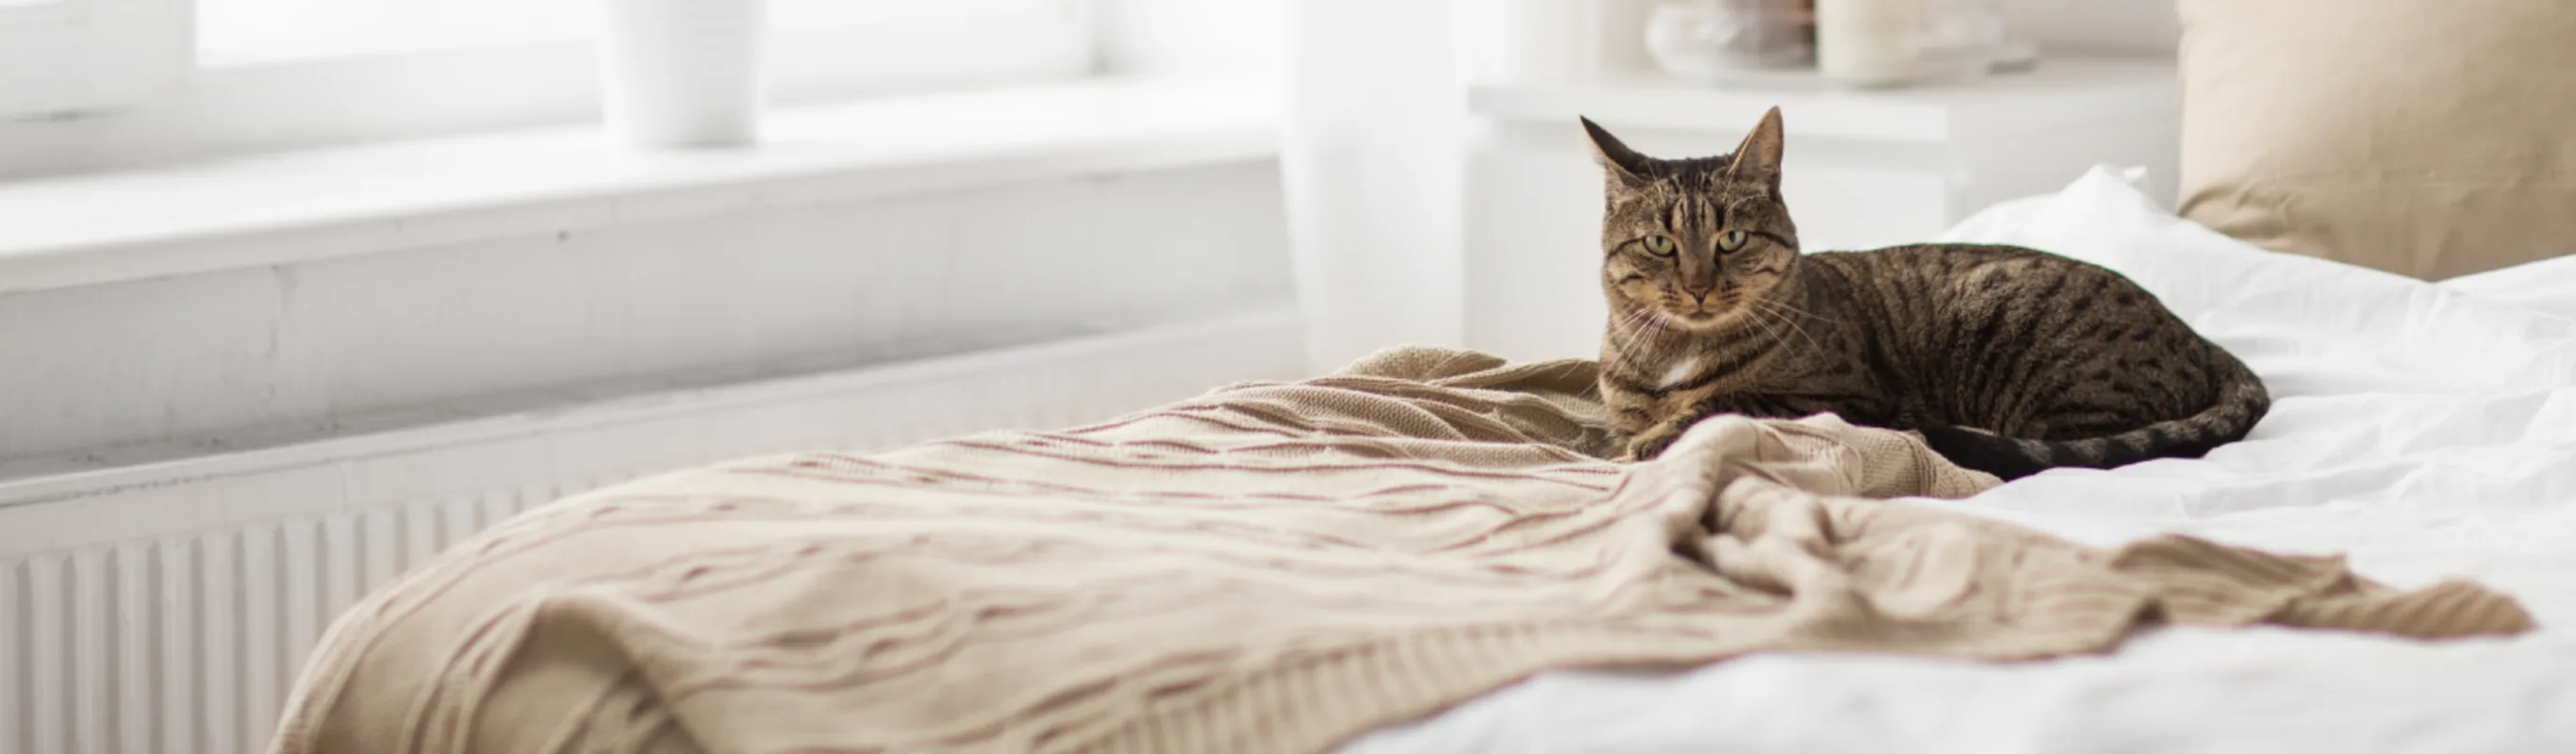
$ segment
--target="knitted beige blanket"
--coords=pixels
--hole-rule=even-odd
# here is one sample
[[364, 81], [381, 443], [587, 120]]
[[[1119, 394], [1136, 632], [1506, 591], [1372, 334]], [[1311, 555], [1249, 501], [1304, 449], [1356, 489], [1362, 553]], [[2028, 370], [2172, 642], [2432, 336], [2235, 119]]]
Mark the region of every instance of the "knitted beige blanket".
[[1948, 465], [1907, 435], [1817, 418], [1801, 421], [1707, 420], [1653, 463], [1611, 464], [1588, 361], [1511, 365], [1471, 352], [1409, 348], [1380, 355], [1334, 377], [1295, 384], [1249, 384], [1089, 428], [982, 435], [872, 456], [816, 454], [689, 471], [564, 500], [485, 532], [372, 596], [338, 620], [297, 686], [273, 750], [287, 754], [426, 752], [1315, 751], [1555, 667], [1695, 665], [1751, 651], [1841, 650], [2002, 659], [2107, 651], [2138, 626], [2157, 621], [2230, 626], [2264, 622], [2441, 637], [2528, 629], [2531, 619], [2511, 599], [2462, 582], [2400, 593], [2358, 578], [2334, 558], [2280, 556], [2171, 537], [2104, 552], [1974, 517], [1870, 498], [1971, 495], [1995, 480]]

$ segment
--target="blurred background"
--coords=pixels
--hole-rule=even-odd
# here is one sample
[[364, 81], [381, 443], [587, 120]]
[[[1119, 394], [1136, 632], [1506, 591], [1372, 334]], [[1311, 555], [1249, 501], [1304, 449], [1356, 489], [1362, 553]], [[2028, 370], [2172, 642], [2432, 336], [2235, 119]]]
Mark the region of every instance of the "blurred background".
[[330, 615], [417, 559], [513, 513], [569, 493], [693, 463], [804, 448], [880, 448], [983, 429], [1087, 422], [1246, 379], [1301, 379], [1398, 343], [1460, 345], [1519, 359], [1591, 357], [1601, 324], [1596, 262], [1600, 180], [1574, 122], [1586, 114], [1652, 155], [1721, 154], [1772, 105], [1787, 118], [1789, 200], [1810, 250], [1919, 241], [1993, 202], [2055, 190], [2097, 162], [2142, 166], [2169, 197], [2178, 144], [2173, 3], [2157, 0], [0, 0], [0, 751], [235, 751], [261, 740], [284, 687]]

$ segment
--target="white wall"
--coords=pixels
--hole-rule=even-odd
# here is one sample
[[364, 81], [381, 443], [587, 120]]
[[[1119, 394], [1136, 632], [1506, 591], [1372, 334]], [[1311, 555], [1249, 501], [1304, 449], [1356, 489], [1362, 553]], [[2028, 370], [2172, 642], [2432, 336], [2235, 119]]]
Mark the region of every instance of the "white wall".
[[251, 443], [264, 436], [303, 434], [390, 414], [449, 415], [586, 393], [880, 361], [1145, 325], [1286, 302], [1291, 296], [1276, 166], [1266, 162], [901, 198], [854, 205], [758, 212], [702, 221], [494, 241], [204, 275], [0, 296], [0, 459], [18, 460], [175, 439]]

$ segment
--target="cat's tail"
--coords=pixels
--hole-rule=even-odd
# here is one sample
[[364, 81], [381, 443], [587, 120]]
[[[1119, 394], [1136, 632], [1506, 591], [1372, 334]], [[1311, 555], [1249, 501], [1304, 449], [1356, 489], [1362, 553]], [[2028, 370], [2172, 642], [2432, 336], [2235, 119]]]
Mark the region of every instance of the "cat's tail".
[[2055, 467], [2111, 468], [2157, 458], [2197, 458], [2218, 446], [2242, 439], [2269, 410], [2269, 394], [2260, 379], [2242, 362], [2213, 344], [2213, 362], [2219, 370], [2217, 400], [2199, 414], [2104, 437], [2055, 441], [2030, 440], [2002, 437], [1979, 429], [1945, 425], [1924, 427], [1922, 431], [1928, 446], [1959, 466], [1992, 473], [2008, 481]]

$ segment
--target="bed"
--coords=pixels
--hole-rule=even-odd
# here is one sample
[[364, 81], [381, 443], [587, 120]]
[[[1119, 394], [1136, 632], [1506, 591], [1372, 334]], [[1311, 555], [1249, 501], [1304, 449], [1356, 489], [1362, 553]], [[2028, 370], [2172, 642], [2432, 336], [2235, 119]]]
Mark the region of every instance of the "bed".
[[[2138, 191], [2136, 173], [2100, 167], [2057, 194], [2000, 205], [1957, 227], [1950, 238], [2042, 247], [2125, 271], [2266, 377], [2277, 403], [2252, 437], [2200, 459], [2046, 473], [2005, 485], [1942, 463], [1906, 436], [1834, 423], [1711, 420], [1656, 462], [1631, 469], [1600, 460], [1611, 444], [1586, 417], [1584, 362], [1502, 365], [1466, 353], [1408, 352], [1316, 384], [1235, 386], [1159, 412], [1073, 431], [982, 436], [879, 456], [814, 455], [695, 470], [569, 499], [494, 528], [364, 601], [337, 622], [296, 688], [276, 751], [1042, 750], [1448, 752], [1489, 751], [2565, 751], [2576, 739], [2576, 530], [2576, 295], [2555, 295], [2576, 265], [2558, 260], [2437, 284], [2249, 247], [2177, 218]], [[2112, 601], [2042, 599], [2067, 578]], [[753, 582], [785, 585], [755, 600], [731, 591]]]
[[2576, 258], [2561, 258], [2435, 283], [2299, 256], [2264, 252], [2179, 219], [2140, 193], [2130, 172], [2100, 167], [2056, 195], [2006, 203], [1962, 223], [1948, 240], [2030, 244], [2124, 271], [2267, 378], [2276, 406], [2250, 438], [2197, 461], [2159, 461], [2111, 471], [2056, 470], [1957, 501], [1912, 501], [2009, 521], [2096, 545], [2176, 532], [2284, 552], [2345, 553], [2356, 570], [2399, 586], [2463, 576], [2511, 593], [2533, 612], [2542, 629], [2521, 637], [2431, 643], [2273, 628], [2152, 630], [2107, 656], [2022, 664], [1990, 664], [1884, 656], [1777, 655], [1749, 657], [1678, 673], [1554, 671], [1416, 723], [1376, 731], [1343, 752], [1847, 752], [2310, 751], [2363, 752], [2576, 751], [2576, 586]]

